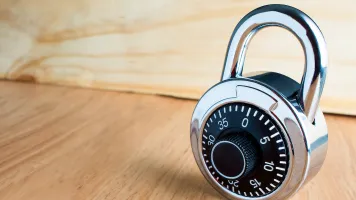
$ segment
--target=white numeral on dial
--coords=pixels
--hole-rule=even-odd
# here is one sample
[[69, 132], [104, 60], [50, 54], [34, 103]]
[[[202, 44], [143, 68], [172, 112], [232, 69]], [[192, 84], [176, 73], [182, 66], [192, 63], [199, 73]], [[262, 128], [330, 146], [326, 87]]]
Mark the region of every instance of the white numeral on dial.
[[259, 188], [257, 187], [261, 186], [261, 182], [260, 182], [256, 179], [252, 179], [254, 180], [250, 180], [250, 185], [254, 187], [252, 188]]
[[229, 184], [235, 186], [233, 187], [238, 187], [239, 180], [238, 182], [238, 180], [234, 181], [233, 180], [229, 180], [228, 182]]
[[209, 137], [208, 145], [210, 146], [214, 144], [215, 138], [213, 135], [209, 135], [208, 139]]
[[274, 169], [274, 165], [273, 161], [271, 162], [265, 162], [264, 166], [264, 170], [267, 171], [272, 172]]
[[242, 121], [242, 127], [244, 127], [244, 128], [248, 126], [249, 121], [248, 118], [244, 118]]
[[262, 138], [261, 137], [260, 142], [261, 144], [265, 144], [270, 141], [270, 138], [267, 136]]
[[218, 121], [219, 129], [221, 130], [225, 128], [226, 127], [228, 127], [228, 121], [226, 119], [226, 117], [222, 119], [223, 120]]

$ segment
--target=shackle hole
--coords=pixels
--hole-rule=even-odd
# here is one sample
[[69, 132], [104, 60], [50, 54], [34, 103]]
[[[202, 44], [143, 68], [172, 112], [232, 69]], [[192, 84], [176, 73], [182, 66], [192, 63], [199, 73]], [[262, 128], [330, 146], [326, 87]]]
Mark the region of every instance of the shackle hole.
[[297, 38], [293, 34], [286, 30], [282, 28], [278, 27], [268, 27], [259, 31], [250, 41], [248, 49], [246, 53], [246, 58], [244, 66], [243, 76], [251, 75], [251, 73], [263, 71], [276, 72], [288, 76], [298, 82], [302, 79], [303, 74], [305, 65], [305, 58], [303, 48]]

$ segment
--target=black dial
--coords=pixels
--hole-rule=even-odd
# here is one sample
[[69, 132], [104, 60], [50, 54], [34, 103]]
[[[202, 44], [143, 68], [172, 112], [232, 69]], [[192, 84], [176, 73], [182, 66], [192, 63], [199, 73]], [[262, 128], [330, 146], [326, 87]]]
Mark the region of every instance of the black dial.
[[275, 191], [285, 180], [289, 165], [289, 156], [287, 143], [280, 129], [275, 121], [265, 112], [255, 106], [243, 103], [231, 103], [223, 106], [215, 110], [209, 117], [204, 127], [202, 139], [202, 153], [207, 168], [211, 174], [219, 184], [228, 190], [239, 195], [247, 197], [260, 197], [265, 196]]

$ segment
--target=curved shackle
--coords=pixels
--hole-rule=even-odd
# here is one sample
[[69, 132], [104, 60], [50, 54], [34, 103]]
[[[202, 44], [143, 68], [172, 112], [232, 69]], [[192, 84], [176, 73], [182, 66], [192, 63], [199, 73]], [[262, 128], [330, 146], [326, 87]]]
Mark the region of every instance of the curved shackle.
[[300, 89], [298, 95], [297, 100], [310, 122], [313, 122], [317, 111], [325, 80], [326, 76], [328, 57], [324, 38], [319, 28], [311, 18], [301, 11], [290, 6], [274, 4], [275, 5], [267, 5], [256, 9], [247, 14], [237, 25], [231, 37], [226, 56], [221, 81], [231, 78], [241, 77], [248, 45], [251, 39], [257, 32], [263, 28], [273, 26], [281, 27], [286, 29], [293, 33], [298, 39], [304, 49], [305, 59], [305, 67]]

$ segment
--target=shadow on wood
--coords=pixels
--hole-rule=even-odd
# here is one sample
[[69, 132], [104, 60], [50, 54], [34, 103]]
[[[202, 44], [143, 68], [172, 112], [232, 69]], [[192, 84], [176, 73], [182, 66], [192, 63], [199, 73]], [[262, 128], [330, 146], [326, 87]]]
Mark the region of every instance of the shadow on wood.
[[[148, 157], [142, 160], [136, 160], [132, 165], [132, 169], [140, 171], [144, 171], [145, 175], [142, 175], [150, 186], [150, 187], [154, 186], [160, 190], [164, 190], [164, 193], [171, 194], [171, 197], [187, 197], [188, 199], [190, 193], [197, 193], [201, 194], [205, 198], [220, 198], [224, 198], [215, 190], [214, 190], [204, 178], [202, 174], [197, 172], [196, 170], [183, 170], [177, 167], [180, 165], [175, 165], [167, 163], [161, 162], [165, 159], [160, 158]], [[158, 194], [157, 199], [162, 198], [162, 194]]]

